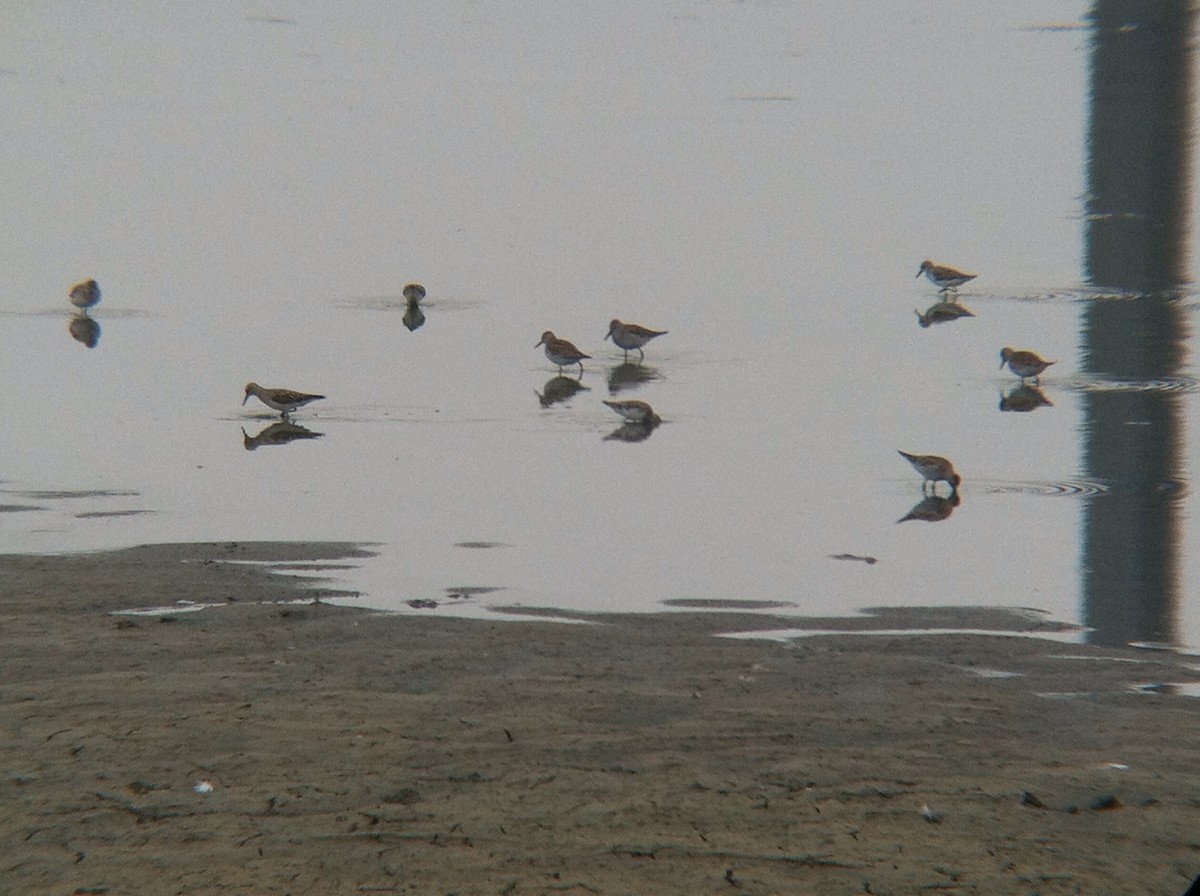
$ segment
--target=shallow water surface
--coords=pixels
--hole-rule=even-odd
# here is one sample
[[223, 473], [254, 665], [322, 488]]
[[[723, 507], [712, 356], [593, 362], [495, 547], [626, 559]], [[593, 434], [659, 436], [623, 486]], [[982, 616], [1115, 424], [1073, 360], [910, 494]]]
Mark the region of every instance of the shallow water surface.
[[[975, 605], [1027, 607], [1087, 628], [1081, 639], [1200, 646], [1194, 498], [1189, 487], [1198, 393], [1187, 347], [1198, 305], [1183, 250], [1190, 205], [1161, 220], [1117, 207], [1129, 193], [1155, 208], [1155, 184], [1126, 189], [1130, 170], [1105, 166], [1126, 138], [1102, 88], [1110, 35], [1147, 32], [1104, 26], [1105, 4], [674, 3], [447, 4], [423, 9], [289, 3], [285, 12], [48, 5], [0, 12], [0, 86], [6, 110], [3, 211], [11, 251], [0, 277], [1, 400], [0, 531], [4, 551], [72, 552], [156, 541], [295, 539], [372, 541], [379, 555], [342, 577], [367, 605], [417, 612], [479, 613], [495, 605], [651, 610], [703, 601], [765, 601], [773, 612], [844, 616], [868, 607]], [[979, 272], [957, 298], [972, 315], [919, 325], [940, 297], [916, 269], [927, 256]], [[950, 456], [965, 479], [957, 499], [929, 498], [897, 450]], [[241, 391], [248, 381], [326, 394], [286, 422]], [[613, 317], [670, 331], [628, 362], [604, 336]], [[1057, 362], [1034, 387], [998, 368], [1002, 346], [1028, 347]], [[561, 375], [534, 344], [549, 328], [593, 356]], [[1173, 268], [1165, 283], [1147, 280], [1137, 222], [1151, 222]], [[665, 422], [630, 429], [601, 401], [612, 398], [647, 400]], [[104, 296], [86, 318], [72, 312], [66, 290], [93, 276]], [[428, 290], [417, 316], [400, 296], [407, 281]], [[72, 48], [100, 44], [120, 51], [82, 55]]]

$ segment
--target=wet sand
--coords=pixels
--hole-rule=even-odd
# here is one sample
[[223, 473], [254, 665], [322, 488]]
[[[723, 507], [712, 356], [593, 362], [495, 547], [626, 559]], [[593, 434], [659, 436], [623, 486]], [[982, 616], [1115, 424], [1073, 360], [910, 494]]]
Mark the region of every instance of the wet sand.
[[[1200, 700], [1168, 691], [1136, 692], [1139, 684], [1200, 681], [1194, 661], [1166, 652], [1099, 649], [1030, 636], [896, 634], [811, 636], [791, 643], [714, 637], [715, 633], [796, 625], [751, 614], [688, 612], [594, 618], [576, 625], [533, 618], [519, 623], [378, 614], [308, 601], [324, 586], [229, 560], [352, 562], [353, 545], [169, 545], [71, 557], [0, 557], [2, 791], [0, 893], [774, 894], [779, 893], [1181, 894], [1200, 871]], [[857, 622], [866, 627], [1048, 628], [1042, 620], [999, 612], [938, 611]], [[218, 602], [216, 609], [168, 616], [114, 615], [114, 611], [177, 601]]]

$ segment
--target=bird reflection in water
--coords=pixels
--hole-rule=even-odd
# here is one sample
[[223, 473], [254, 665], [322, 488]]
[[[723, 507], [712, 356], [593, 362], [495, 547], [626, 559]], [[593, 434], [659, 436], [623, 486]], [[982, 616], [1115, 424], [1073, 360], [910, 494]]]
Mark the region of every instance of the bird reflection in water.
[[920, 326], [925, 329], [932, 325], [946, 323], [965, 317], [972, 317], [976, 316], [967, 307], [955, 302], [939, 301], [923, 312], [914, 309]]
[[588, 389], [580, 380], [566, 376], [560, 375], [551, 378], [545, 384], [541, 393], [535, 392], [542, 407], [549, 407], [554, 404], [569, 399], [580, 391], [587, 391]]
[[98, 343], [101, 331], [99, 323], [88, 315], [85, 309], [70, 318], [68, 327], [70, 335], [77, 341], [89, 348], [94, 348]]
[[296, 440], [320, 438], [324, 433], [312, 431], [305, 427], [287, 420], [281, 420], [267, 426], [255, 435], [251, 437], [242, 427], [243, 445], [247, 452], [266, 445], [283, 445]]
[[948, 518], [961, 502], [960, 494], [956, 490], [947, 497], [937, 495], [928, 495], [919, 502], [904, 516], [896, 521], [900, 523], [912, 520], [918, 520], [928, 522], [938, 522]]
[[634, 443], [646, 440], [655, 430], [661, 421], [644, 421], [638, 422], [628, 421], [604, 437], [605, 442], [610, 440]]
[[406, 328], [411, 332], [421, 327], [426, 322], [426, 317], [420, 306], [426, 295], [426, 290], [420, 283], [410, 283], [404, 287], [403, 294], [407, 305], [403, 316], [403, 322]]
[[607, 380], [608, 387], [610, 394], [616, 394], [622, 390], [635, 388], [644, 383], [661, 378], [656, 368], [639, 364], [623, 363], [609, 369]]
[[1044, 406], [1053, 406], [1053, 404], [1042, 391], [1039, 387], [1022, 383], [1001, 396], [999, 404], [999, 410], [1007, 412], [1029, 412]]

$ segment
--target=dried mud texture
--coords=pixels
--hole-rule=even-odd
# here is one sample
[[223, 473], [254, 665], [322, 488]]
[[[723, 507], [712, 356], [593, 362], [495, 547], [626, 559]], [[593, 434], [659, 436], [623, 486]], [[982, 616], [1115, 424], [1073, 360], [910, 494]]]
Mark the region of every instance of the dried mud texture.
[[[1200, 702], [1167, 689], [1137, 692], [1135, 686], [1200, 680], [1192, 661], [1169, 653], [1099, 649], [1035, 638], [992, 635], [818, 635], [790, 643], [715, 637], [721, 631], [792, 627], [795, 621], [713, 611], [598, 618], [575, 624], [536, 619], [516, 623], [389, 615], [290, 600], [311, 596], [312, 583], [228, 560], [343, 564], [361, 553], [351, 545], [165, 545], [84, 557], [0, 557], [0, 696], [1, 892], [28, 894], [264, 893], [563, 894], [1182, 894], [1200, 870], [1200, 764], [1196, 757]], [[222, 606], [168, 617], [113, 615], [112, 611], [181, 599]]]

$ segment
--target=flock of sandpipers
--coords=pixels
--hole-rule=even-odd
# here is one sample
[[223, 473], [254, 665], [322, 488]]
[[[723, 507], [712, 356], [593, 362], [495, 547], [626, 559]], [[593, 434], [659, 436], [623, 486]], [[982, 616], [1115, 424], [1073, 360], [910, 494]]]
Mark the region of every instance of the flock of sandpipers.
[[[319, 394], [299, 392], [291, 389], [264, 387], [254, 382], [246, 383], [243, 406], [252, 394], [270, 408], [279, 411], [285, 418], [302, 406], [325, 397]], [[644, 360], [644, 346], [651, 340], [668, 332], [613, 319], [604, 338], [612, 340], [616, 346], [622, 349], [627, 360], [629, 351], [638, 350], [640, 360]], [[552, 331], [546, 330], [534, 347], [543, 347], [546, 357], [557, 366], [560, 376], [566, 368], [578, 365], [581, 378], [583, 373], [583, 361], [592, 358], [569, 341], [558, 337]], [[661, 419], [646, 401], [634, 400], [607, 400], [602, 402], [615, 411], [628, 423], [644, 428], [651, 428], [661, 423]], [[420, 301], [427, 295], [424, 287], [419, 284], [407, 284], [403, 291], [406, 301], [406, 326], [415, 329], [411, 322], [423, 319], [423, 314], [418, 318]]]
[[[270, 408], [279, 412], [284, 419], [303, 406], [326, 397], [321, 394], [302, 392], [288, 388], [262, 386], [255, 382], [248, 382], [244, 388], [243, 406], [252, 395]], [[667, 330], [658, 330], [613, 319], [605, 336], [624, 352], [626, 360], [630, 351], [638, 351], [640, 360], [644, 360], [644, 346], [653, 339], [666, 334]], [[547, 358], [558, 367], [560, 376], [564, 369], [578, 364], [581, 378], [583, 371], [582, 361], [592, 357], [547, 329], [534, 347], [542, 346]], [[636, 400], [603, 401], [628, 423], [647, 429], [661, 424], [661, 419], [647, 402]], [[404, 325], [413, 331], [424, 323], [425, 318], [420, 306], [428, 293], [420, 283], [408, 283], [402, 290], [406, 306]], [[80, 309], [80, 316], [87, 317], [87, 310], [100, 301], [100, 289], [96, 280], [90, 279], [73, 285], [68, 293], [71, 303]]]
[[[925, 275], [948, 299], [924, 314], [918, 313], [921, 325], [926, 326], [935, 321], [970, 315], [957, 301], [957, 288], [977, 276], [927, 259], [921, 263], [917, 276]], [[286, 419], [298, 409], [325, 396], [286, 388], [267, 387], [249, 381], [244, 388], [243, 406], [252, 395]], [[937, 483], [946, 481], [955, 497], [962, 480], [949, 459], [935, 455], [917, 455], [900, 451], [923, 478], [922, 487], [936, 493]], [[669, 332], [612, 319], [605, 337], [623, 351], [627, 360], [630, 351], [638, 351], [640, 361], [645, 359], [644, 347], [652, 340]], [[566, 368], [577, 365], [582, 378], [584, 361], [592, 357], [550, 330], [545, 330], [534, 347], [543, 347], [545, 355], [558, 369], [560, 376]], [[1036, 383], [1040, 374], [1054, 362], [1045, 360], [1034, 352], [1006, 347], [1001, 350], [1001, 369], [1006, 365], [1023, 381], [1031, 378]], [[661, 418], [646, 401], [632, 399], [603, 401], [629, 424], [650, 428], [659, 425]], [[421, 284], [409, 283], [402, 289], [406, 304], [405, 325], [413, 330], [425, 321], [419, 305], [427, 293]], [[68, 296], [83, 317], [100, 299], [100, 288], [93, 278], [71, 286]]]
[[[924, 314], [918, 313], [922, 327], [939, 319], [946, 320], [961, 316], [971, 316], [957, 302], [956, 292], [958, 287], [974, 279], [977, 275], [925, 259], [920, 266], [916, 277], [924, 275], [950, 300], [944, 303], [944, 311], [937, 306]], [[937, 483], [944, 481], [950, 485], [952, 499], [957, 499], [957, 490], [962, 480], [949, 459], [936, 455], [917, 455], [899, 451], [900, 455], [910, 462], [923, 479], [921, 488], [936, 492]], [[1023, 382], [1030, 379], [1037, 383], [1041, 373], [1055, 362], [1046, 360], [1033, 351], [1004, 347], [1001, 351], [1001, 370], [1006, 364]]]
[[[653, 339], [666, 334], [667, 330], [656, 330], [637, 324], [623, 322], [618, 319], [612, 319], [604, 339], [612, 339], [615, 345], [623, 350], [626, 361], [630, 351], [636, 350], [639, 354], [639, 361], [644, 359], [644, 346]], [[560, 376], [565, 368], [578, 364], [581, 378], [583, 371], [582, 361], [591, 357], [580, 350], [570, 341], [557, 337], [551, 330], [545, 330], [534, 347], [543, 346], [546, 357], [558, 367]], [[642, 434], [661, 423], [661, 419], [647, 402], [634, 399], [630, 400], [604, 400], [604, 404], [620, 415], [632, 427], [636, 427]]]

